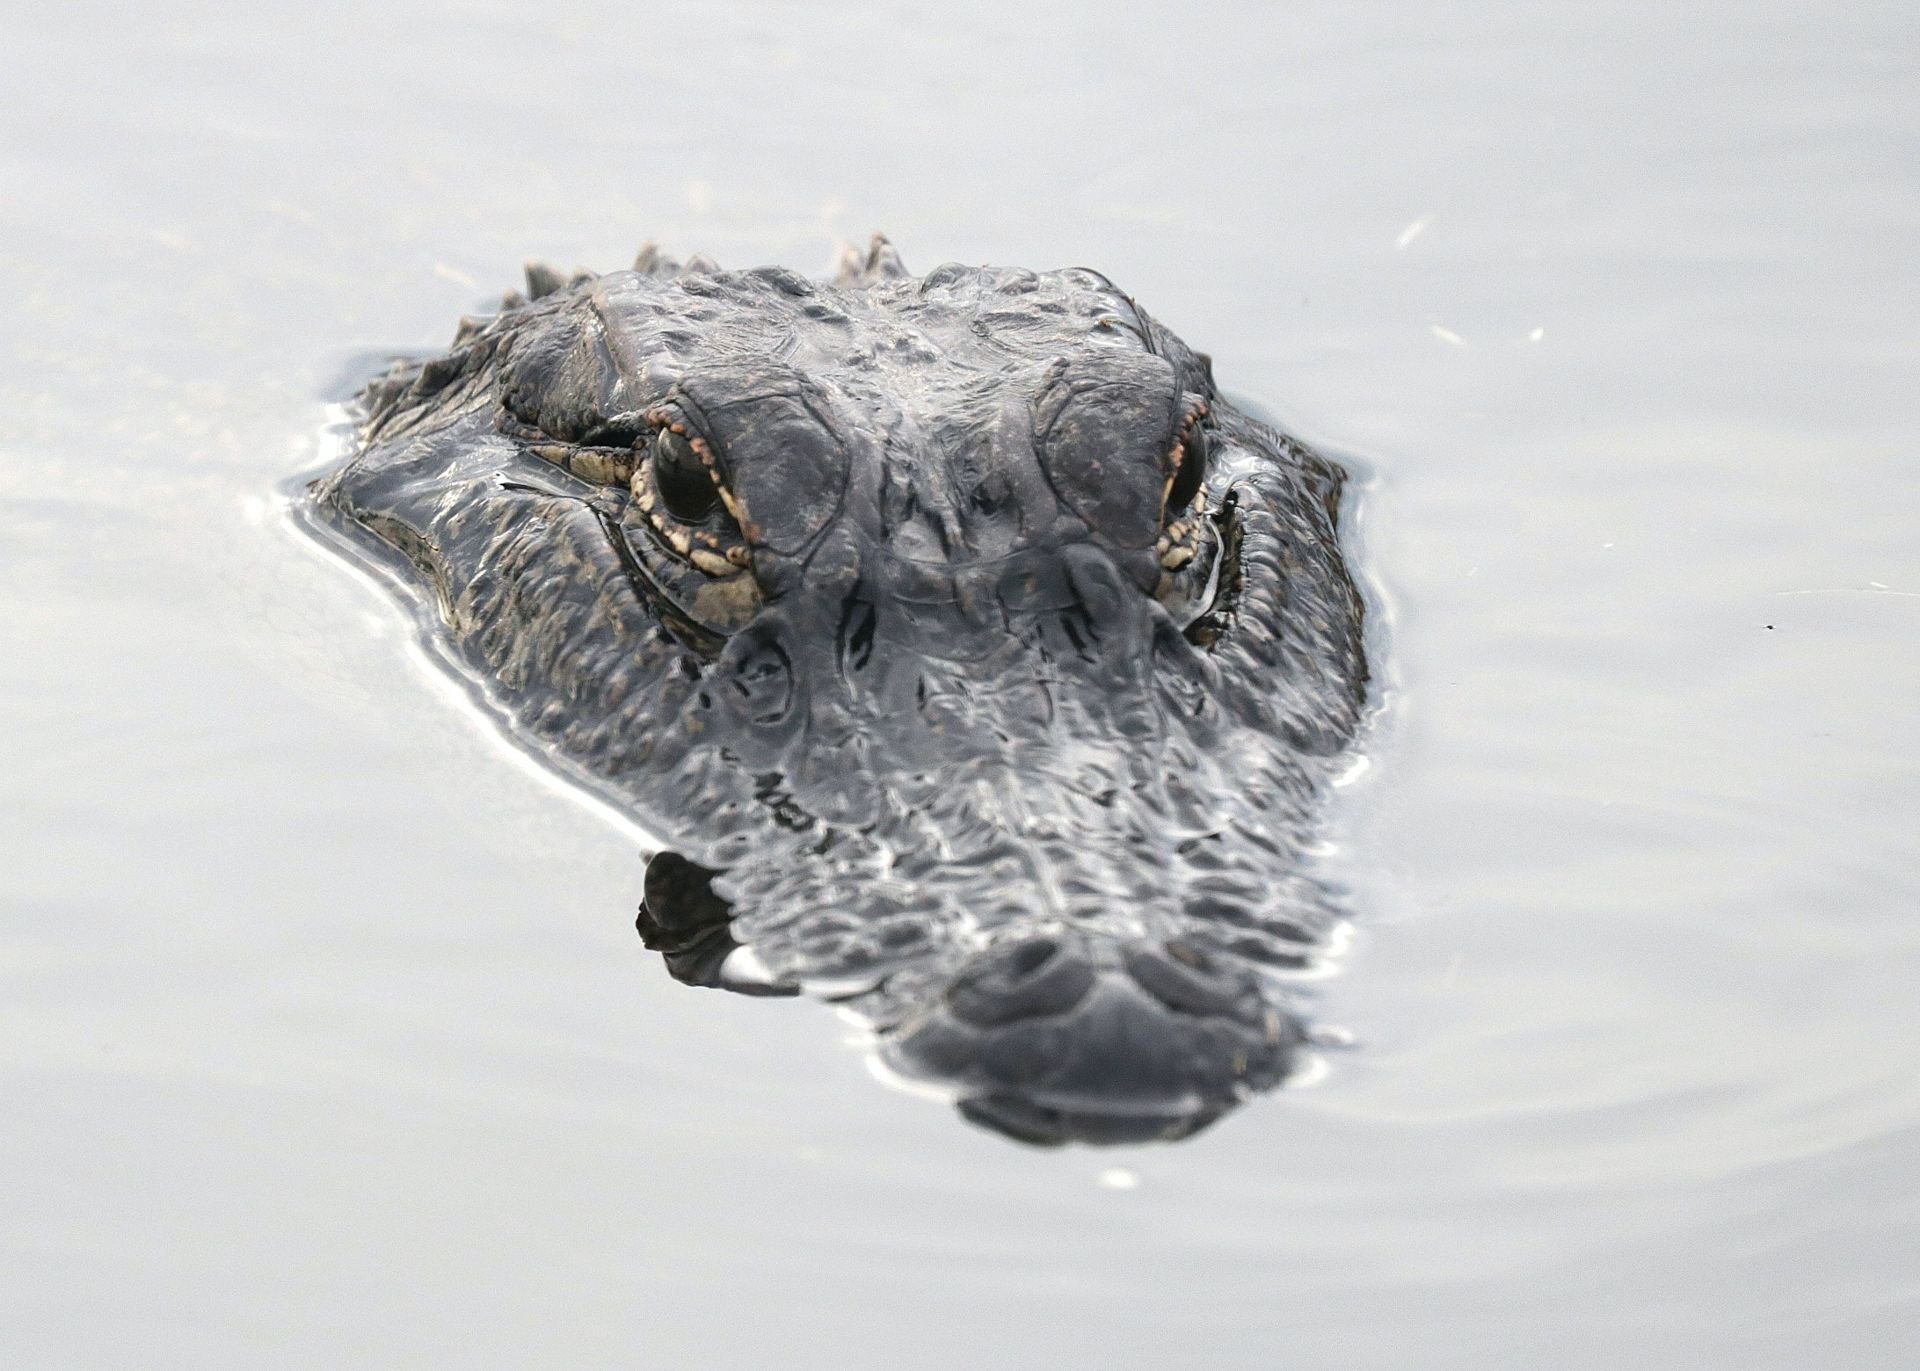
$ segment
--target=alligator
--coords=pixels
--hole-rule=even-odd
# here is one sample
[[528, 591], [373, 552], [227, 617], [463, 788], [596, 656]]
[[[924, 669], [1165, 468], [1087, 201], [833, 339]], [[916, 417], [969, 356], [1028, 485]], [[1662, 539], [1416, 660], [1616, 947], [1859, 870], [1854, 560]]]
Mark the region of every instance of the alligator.
[[645, 248], [631, 270], [565, 273], [536, 262], [495, 313], [463, 319], [448, 351], [396, 361], [362, 390], [346, 460], [310, 485], [313, 513], [362, 556], [383, 558], [414, 588], [431, 636], [520, 742], [621, 805], [663, 843], [643, 875], [638, 930], [679, 980], [754, 994], [811, 993], [865, 1022], [884, 1075], [937, 1092], [970, 1120], [1029, 1143], [1185, 1138], [1294, 1072], [1313, 1037], [1296, 983], [1345, 920], [1336, 885], [1314, 862], [1325, 799], [1352, 757], [1369, 702], [1362, 601], [1339, 546], [1343, 468], [1221, 396], [1210, 364], [1099, 272], [943, 265], [916, 277], [879, 235], [828, 282], [772, 267], [735, 271]]

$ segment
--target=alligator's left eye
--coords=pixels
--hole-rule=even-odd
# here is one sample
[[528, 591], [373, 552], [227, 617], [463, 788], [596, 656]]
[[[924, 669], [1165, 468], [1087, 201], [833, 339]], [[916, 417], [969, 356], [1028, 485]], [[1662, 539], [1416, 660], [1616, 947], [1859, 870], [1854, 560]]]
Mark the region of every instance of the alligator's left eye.
[[[630, 490], [650, 549], [644, 559], [658, 581], [679, 585], [688, 598], [686, 606], [711, 628], [719, 626], [754, 600], [750, 553], [739, 520], [738, 506], [725, 487], [711, 442], [675, 409], [655, 408], [646, 415], [652, 434], [634, 447]], [[693, 601], [700, 596], [702, 581], [727, 581], [732, 609], [718, 617], [700, 614]]]
[[662, 427], [656, 435], [652, 447], [652, 465], [654, 481], [666, 511], [675, 518], [687, 523], [699, 523], [711, 515], [720, 502], [720, 493], [712, 475], [687, 437], [669, 427]]

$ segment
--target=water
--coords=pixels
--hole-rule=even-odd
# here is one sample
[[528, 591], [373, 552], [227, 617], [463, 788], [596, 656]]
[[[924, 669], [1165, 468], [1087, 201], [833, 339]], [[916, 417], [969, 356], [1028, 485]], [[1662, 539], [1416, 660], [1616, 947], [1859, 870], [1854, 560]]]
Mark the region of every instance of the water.
[[[537, 19], [497, 6], [67, 8], [6, 19], [10, 79], [0, 94], [0, 721], [1, 1361], [25, 1367], [980, 1364], [1439, 1367], [1909, 1367], [1920, 1355], [1917, 805], [1920, 603], [1916, 37], [1910, 6], [1748, 6], [1228, 7], [1210, 18], [1099, 7], [592, 9]], [[1372, 767], [1338, 817], [1363, 917], [1318, 1013], [1357, 1036], [1315, 1087], [1273, 1095], [1178, 1148], [1032, 1153], [963, 1126], [939, 1106], [878, 1086], [825, 1009], [696, 993], [668, 982], [629, 928], [640, 868], [633, 834], [526, 770], [427, 668], [403, 611], [302, 540], [275, 501], [280, 482], [317, 459], [325, 401], [383, 350], [433, 346], [534, 254], [611, 267], [646, 236], [723, 261], [824, 268], [835, 241], [881, 226], [920, 270], [943, 258], [1102, 268], [1216, 360], [1223, 382], [1369, 470], [1359, 550], [1392, 607], [1391, 702]]]

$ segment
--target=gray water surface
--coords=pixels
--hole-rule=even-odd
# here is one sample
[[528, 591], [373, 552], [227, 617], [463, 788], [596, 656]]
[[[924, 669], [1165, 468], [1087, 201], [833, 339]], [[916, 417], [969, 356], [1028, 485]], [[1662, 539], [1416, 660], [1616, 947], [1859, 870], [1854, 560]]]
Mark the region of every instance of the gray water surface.
[[[1406, 1368], [1907, 1368], [1920, 1363], [1920, 739], [1919, 20], [1910, 4], [1218, 6], [580, 6], [401, 4], [13, 8], [0, 108], [0, 1032], [0, 1364], [9, 1367], [1185, 1366]], [[1223, 383], [1367, 470], [1356, 549], [1391, 615], [1375, 763], [1335, 816], [1358, 937], [1314, 1011], [1358, 1038], [1310, 1088], [1283, 1090], [1179, 1147], [1037, 1153], [964, 1127], [943, 1106], [879, 1086], [826, 1009], [698, 993], [671, 983], [633, 939], [641, 840], [505, 748], [425, 660], [404, 610], [295, 531], [280, 490], [319, 458], [327, 403], [390, 351], [436, 346], [536, 255], [611, 268], [647, 237], [727, 263], [825, 268], [837, 242], [881, 227], [918, 270], [944, 259], [1101, 268], [1215, 360]]]

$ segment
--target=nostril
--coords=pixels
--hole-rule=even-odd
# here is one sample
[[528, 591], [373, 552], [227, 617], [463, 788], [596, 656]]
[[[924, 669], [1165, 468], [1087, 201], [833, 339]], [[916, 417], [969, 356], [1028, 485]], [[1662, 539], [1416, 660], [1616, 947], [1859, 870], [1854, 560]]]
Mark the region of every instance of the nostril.
[[1085, 958], [1072, 955], [1058, 940], [1041, 936], [995, 951], [962, 970], [947, 988], [944, 998], [956, 1017], [979, 1026], [993, 1026], [1065, 1013], [1084, 1000], [1096, 977], [1092, 966]]
[[1009, 970], [1017, 977], [1028, 977], [1039, 971], [1051, 961], [1060, 950], [1059, 945], [1054, 939], [1042, 937], [1025, 942], [1014, 949], [1008, 959]]
[[1217, 1016], [1238, 1014], [1254, 990], [1249, 976], [1236, 971], [1208, 952], [1180, 940], [1170, 940], [1159, 949], [1139, 945], [1125, 952], [1125, 966], [1135, 982], [1166, 1007], [1182, 1014]]

